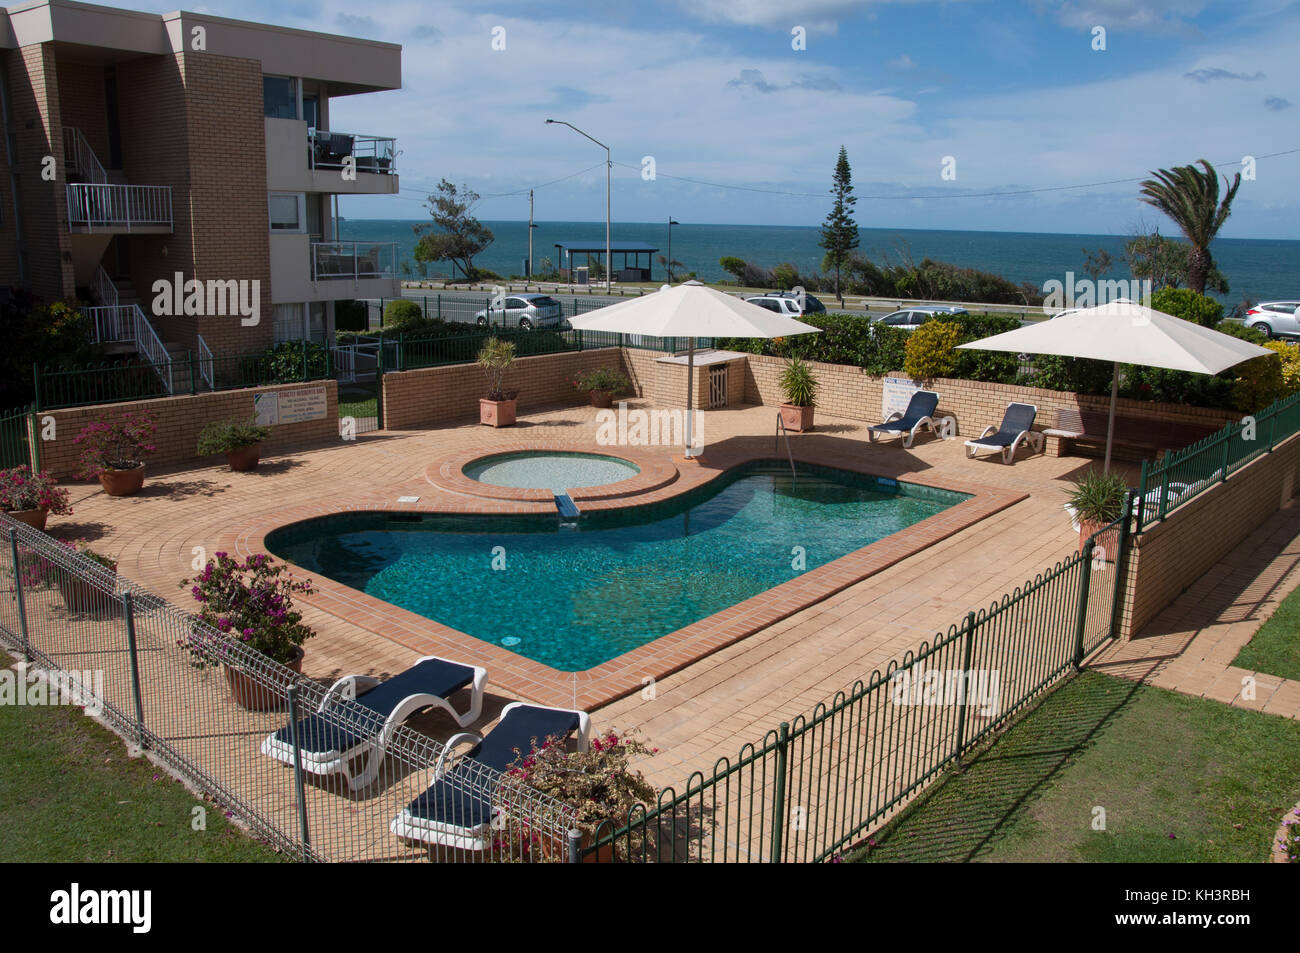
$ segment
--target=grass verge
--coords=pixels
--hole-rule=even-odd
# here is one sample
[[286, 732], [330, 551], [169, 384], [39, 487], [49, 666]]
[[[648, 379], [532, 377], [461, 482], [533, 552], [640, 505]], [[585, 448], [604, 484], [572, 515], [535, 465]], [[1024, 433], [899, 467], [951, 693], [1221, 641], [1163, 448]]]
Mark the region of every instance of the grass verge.
[[1066, 682], [992, 744], [970, 758], [964, 771], [951, 771], [873, 838], [874, 844], [848, 858], [855, 861], [1162, 862], [1261, 862], [1268, 859], [1272, 838], [1284, 812], [1300, 798], [1300, 723], [1166, 691], [1087, 671]]
[[1290, 679], [1300, 679], [1300, 589], [1296, 589], [1281, 602], [1273, 614], [1257, 631], [1249, 643], [1241, 649], [1232, 664], [1250, 671], [1264, 673]]

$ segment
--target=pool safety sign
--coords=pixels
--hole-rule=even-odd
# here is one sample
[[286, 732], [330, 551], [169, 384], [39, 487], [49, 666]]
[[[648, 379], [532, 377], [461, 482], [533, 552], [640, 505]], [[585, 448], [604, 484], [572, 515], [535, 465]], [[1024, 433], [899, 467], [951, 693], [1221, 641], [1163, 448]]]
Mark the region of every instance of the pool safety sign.
[[888, 419], [891, 414], [896, 413], [902, 414], [906, 412], [912, 394], [921, 389], [920, 382], [905, 378], [885, 377], [883, 381], [882, 414], [882, 420]]
[[326, 417], [328, 406], [325, 387], [316, 387], [257, 393], [253, 394], [256, 423], [263, 426], [273, 426], [322, 419]]

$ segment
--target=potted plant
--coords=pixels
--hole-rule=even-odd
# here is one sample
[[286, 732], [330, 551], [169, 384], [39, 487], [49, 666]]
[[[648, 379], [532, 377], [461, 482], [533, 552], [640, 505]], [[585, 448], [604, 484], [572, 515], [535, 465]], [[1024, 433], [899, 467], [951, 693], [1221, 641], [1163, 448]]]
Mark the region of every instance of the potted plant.
[[816, 381], [808, 364], [796, 356], [787, 360], [778, 382], [785, 400], [780, 407], [781, 421], [787, 431], [804, 432], [813, 429], [814, 410], [817, 387]]
[[29, 466], [25, 465], [0, 471], [0, 510], [15, 519], [39, 530], [44, 530], [49, 514], [62, 515], [71, 515], [72, 511], [67, 491], [59, 487], [53, 477], [45, 471], [34, 472]]
[[517, 391], [503, 389], [505, 371], [513, 364], [515, 357], [515, 343], [492, 336], [484, 343], [477, 356], [477, 364], [485, 370], [489, 383], [489, 392], [480, 402], [480, 420], [482, 424], [497, 427], [511, 426], [516, 422]]
[[226, 420], [209, 422], [198, 435], [197, 454], [202, 457], [224, 453], [232, 471], [241, 472], [253, 471], [258, 466], [262, 442], [271, 435], [271, 427], [257, 424], [255, 418], [234, 417]]
[[[1080, 528], [1078, 551], [1082, 551], [1085, 542], [1091, 536], [1117, 520], [1124, 514], [1128, 491], [1126, 482], [1119, 475], [1091, 469], [1071, 487], [1066, 508]], [[1118, 540], [1117, 532], [1098, 539], [1097, 545], [1104, 547], [1107, 557], [1115, 553]]]
[[189, 652], [196, 668], [222, 665], [234, 701], [248, 710], [262, 711], [282, 708], [284, 680], [272, 666], [250, 666], [243, 654], [232, 649], [236, 642], [297, 673], [301, 673], [304, 654], [303, 643], [315, 633], [302, 622], [302, 613], [293, 607], [294, 595], [313, 593], [311, 581], [295, 581], [286, 567], [264, 554], [254, 554], [241, 561], [217, 551], [195, 578], [181, 581], [201, 607], [196, 617], [220, 634], [214, 638], [209, 631], [196, 628], [177, 644]]
[[[565, 846], [526, 826], [508, 808], [512, 792], [524, 801], [532, 791], [573, 806], [576, 811], [575, 825], [582, 833], [583, 845], [589, 847], [597, 835], [620, 828], [627, 823], [629, 811], [639, 805], [654, 805], [659, 793], [629, 761], [632, 756], [649, 756], [658, 752], [637, 738], [612, 731], [591, 740], [587, 752], [571, 752], [553, 739], [534, 739], [534, 748], [528, 755], [521, 754], [506, 774], [505, 802], [507, 823], [495, 832], [494, 853], [501, 859], [540, 857], [560, 862], [565, 856]], [[604, 845], [595, 859], [613, 860], [613, 845]], [[632, 834], [632, 853], [639, 851], [639, 834]]]
[[631, 381], [626, 374], [614, 368], [602, 367], [581, 373], [574, 380], [574, 385], [577, 390], [587, 393], [592, 406], [605, 409], [612, 407], [614, 397], [631, 388]]
[[146, 414], [126, 413], [114, 418], [93, 422], [85, 427], [74, 440], [74, 444], [82, 446], [81, 467], [77, 475], [83, 479], [97, 478], [105, 492], [112, 496], [126, 496], [139, 491], [144, 482], [144, 459], [157, 448], [149, 442], [157, 430], [156, 422]]
[[[65, 606], [69, 611], [96, 615], [112, 609], [114, 603], [91, 582], [74, 573], [66, 571], [52, 572], [55, 583], [63, 598]], [[60, 541], [63, 546], [85, 557], [112, 573], [116, 573], [118, 564], [116, 560], [96, 551], [83, 541]], [[48, 568], [53, 571], [56, 567], [47, 563]]]

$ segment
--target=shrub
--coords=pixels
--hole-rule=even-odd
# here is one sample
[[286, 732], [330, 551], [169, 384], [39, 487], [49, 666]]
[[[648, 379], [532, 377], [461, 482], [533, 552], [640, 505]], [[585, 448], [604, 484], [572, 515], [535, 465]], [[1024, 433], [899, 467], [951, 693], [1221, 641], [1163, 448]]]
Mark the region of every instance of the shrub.
[[44, 471], [34, 471], [28, 466], [25, 465], [0, 471], [0, 510], [7, 512], [43, 509], [54, 515], [72, 515], [68, 492], [60, 487], [54, 477]]
[[616, 369], [607, 367], [601, 367], [579, 374], [573, 383], [576, 389], [582, 392], [601, 391], [608, 391], [612, 394], [617, 394], [631, 388], [631, 380], [622, 372]]
[[933, 378], [950, 376], [956, 368], [957, 362], [956, 344], [961, 343], [962, 334], [960, 326], [954, 322], [932, 320], [922, 325], [911, 333], [907, 342], [904, 368], [910, 377], [916, 380], [928, 380]]
[[258, 358], [259, 372], [257, 376], [267, 383], [297, 383], [309, 379], [325, 378], [328, 364], [325, 347], [311, 342], [298, 340], [278, 343], [269, 348]]
[[[1019, 362], [1017, 354], [1006, 352], [971, 350], [956, 350], [956, 366], [951, 376], [967, 379], [998, 383], [1014, 383], [1019, 372]], [[966, 343], [1017, 329], [1022, 326], [1020, 319], [1014, 316], [997, 314], [987, 315], [965, 314], [944, 318], [945, 322], [956, 323], [961, 329], [961, 343]]]
[[1279, 354], [1281, 366], [1284, 397], [1300, 391], [1300, 345], [1285, 341], [1271, 340], [1265, 342], [1262, 346]]
[[[289, 663], [306, 640], [314, 635], [313, 630], [301, 622], [302, 614], [293, 608], [293, 595], [314, 592], [310, 581], [295, 582], [284, 564], [277, 564], [266, 554], [253, 554], [241, 562], [223, 552], [216, 552], [196, 578], [181, 580], [180, 587], [188, 587], [201, 607], [197, 615], [202, 621], [279, 663]], [[214, 654], [183, 638], [177, 644], [190, 652], [195, 666], [204, 667], [215, 663]]]
[[489, 382], [489, 391], [486, 396], [488, 400], [501, 401], [515, 399], [518, 391], [503, 391], [504, 372], [513, 364], [515, 357], [515, 344], [511, 341], [504, 341], [494, 335], [484, 342], [477, 356], [477, 364], [484, 369]]
[[1263, 346], [1270, 339], [1263, 332], [1247, 326], [1240, 321], [1226, 319], [1216, 324], [1214, 330]]
[[1232, 385], [1232, 400], [1234, 408], [1245, 413], [1254, 413], [1265, 408], [1286, 394], [1283, 376], [1281, 357], [1278, 353], [1248, 360], [1237, 366], [1237, 376]]
[[779, 385], [787, 403], [800, 407], [815, 407], [817, 383], [809, 365], [797, 356], [787, 359], [779, 380]]
[[262, 442], [271, 435], [271, 427], [257, 425], [255, 418], [232, 418], [227, 420], [209, 422], [202, 430], [198, 438], [197, 453], [200, 457], [226, 453]]
[[779, 290], [789, 291], [800, 285], [800, 278], [798, 268], [791, 263], [786, 262], [776, 266], [772, 272], [775, 287]]
[[108, 470], [134, 469], [157, 449], [150, 441], [158, 428], [153, 418], [146, 414], [125, 413], [114, 418], [94, 422], [86, 426], [73, 441], [74, 445], [82, 445], [78, 478], [93, 479]]
[[1300, 807], [1296, 807], [1282, 823], [1283, 831], [1283, 837], [1278, 841], [1278, 845], [1282, 850], [1288, 863], [1300, 863]]
[[408, 299], [395, 299], [388, 302], [385, 306], [383, 318], [383, 324], [386, 329], [390, 328], [396, 330], [410, 323], [420, 321], [424, 318], [423, 312], [419, 303]]
[[1219, 324], [1223, 318], [1223, 305], [1214, 299], [1187, 288], [1163, 287], [1151, 296], [1151, 308], [1211, 328]]

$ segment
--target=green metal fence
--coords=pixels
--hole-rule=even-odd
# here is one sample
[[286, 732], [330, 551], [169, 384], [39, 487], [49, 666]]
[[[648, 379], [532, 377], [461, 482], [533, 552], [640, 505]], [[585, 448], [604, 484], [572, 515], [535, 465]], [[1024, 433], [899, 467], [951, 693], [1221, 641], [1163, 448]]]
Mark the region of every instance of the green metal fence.
[[1115, 629], [1130, 513], [1088, 539], [1082, 550], [960, 623], [813, 710], [766, 733], [760, 742], [745, 745], [735, 759], [720, 758], [709, 775], [696, 771], [680, 793], [666, 788], [654, 806], [634, 808], [621, 826], [605, 823], [585, 853], [587, 859], [638, 862], [746, 861], [753, 862], [813, 862], [828, 859], [852, 845], [945, 769], [1070, 671], [1109, 638]]
[[34, 438], [37, 424], [34, 415], [34, 405], [0, 414], [0, 470], [29, 465], [34, 469], [40, 470], [39, 440]]
[[1138, 506], [1135, 531], [1141, 533], [1150, 524], [1164, 519], [1169, 511], [1227, 479], [1229, 475], [1259, 456], [1271, 452], [1279, 444], [1300, 431], [1300, 393], [1279, 400], [1263, 411], [1226, 425], [1222, 430], [1167, 456], [1160, 463], [1143, 462], [1137, 498]]

